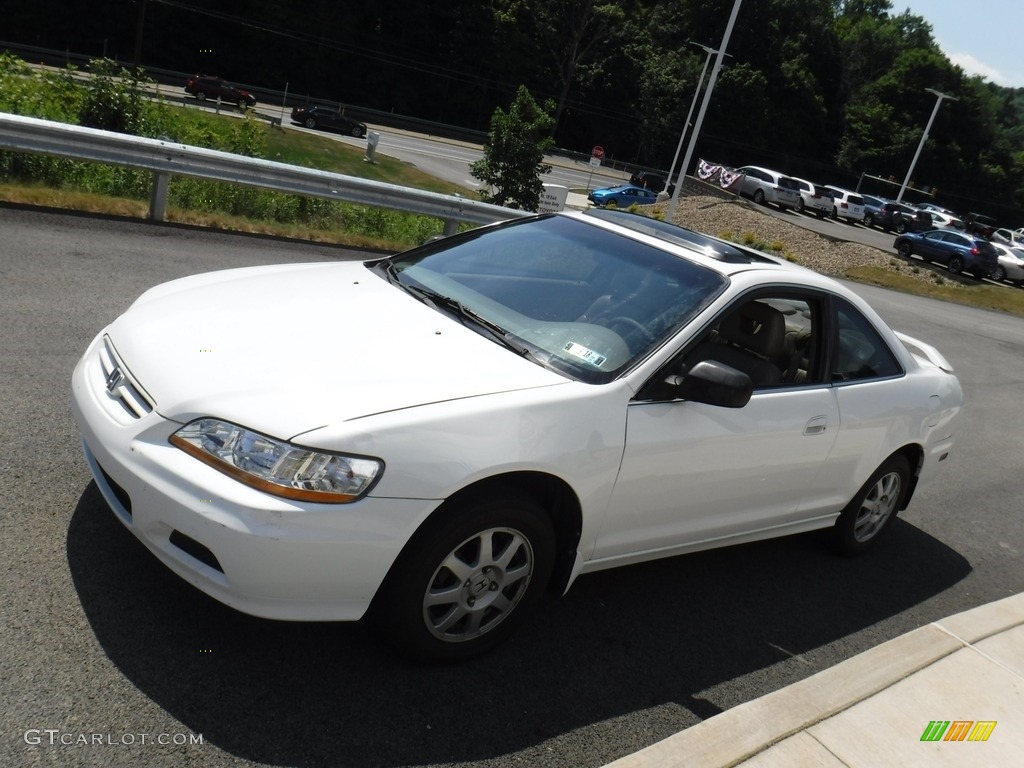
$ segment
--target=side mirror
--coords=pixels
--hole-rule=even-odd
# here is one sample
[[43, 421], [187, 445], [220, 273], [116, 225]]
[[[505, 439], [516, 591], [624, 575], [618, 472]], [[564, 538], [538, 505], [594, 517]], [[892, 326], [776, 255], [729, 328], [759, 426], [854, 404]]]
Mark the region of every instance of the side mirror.
[[664, 384], [675, 392], [676, 397], [721, 407], [742, 408], [749, 402], [753, 388], [752, 381], [748, 375], [734, 368], [718, 362], [707, 360], [696, 363], [685, 376], [668, 376]]

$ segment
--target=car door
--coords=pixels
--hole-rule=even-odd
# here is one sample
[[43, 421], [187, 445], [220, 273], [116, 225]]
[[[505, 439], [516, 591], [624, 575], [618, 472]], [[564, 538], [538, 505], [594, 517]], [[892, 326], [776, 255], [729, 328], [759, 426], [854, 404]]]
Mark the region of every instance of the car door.
[[[620, 470], [592, 557], [598, 560], [642, 556], [759, 531], [797, 526], [833, 511], [828, 507], [835, 494], [828, 490], [832, 484], [822, 471], [839, 429], [838, 407], [824, 369], [826, 335], [823, 331], [824, 302], [817, 296], [794, 295], [791, 292], [743, 297], [720, 314], [718, 321], [699, 339], [689, 345], [652, 379], [653, 390], [642, 389], [628, 407], [625, 446]], [[782, 342], [760, 350], [767, 353], [756, 365], [777, 368], [775, 383], [755, 382], [755, 390], [744, 408], [724, 408], [691, 401], [658, 399], [655, 385], [667, 376], [689, 369], [698, 359], [721, 359], [714, 350], [718, 345], [730, 355], [746, 352], [734, 349], [724, 330], [733, 317], [754, 301], [782, 314]]]
[[948, 264], [951, 258], [955, 256], [959, 257], [962, 263], [967, 263], [969, 258], [965, 253], [975, 246], [971, 239], [959, 234], [951, 232], [938, 232], [941, 238], [944, 251], [944, 264]]
[[917, 241], [916, 250], [924, 259], [938, 262], [944, 265], [949, 259], [951, 244], [945, 241], [942, 231], [931, 231], [923, 234]]

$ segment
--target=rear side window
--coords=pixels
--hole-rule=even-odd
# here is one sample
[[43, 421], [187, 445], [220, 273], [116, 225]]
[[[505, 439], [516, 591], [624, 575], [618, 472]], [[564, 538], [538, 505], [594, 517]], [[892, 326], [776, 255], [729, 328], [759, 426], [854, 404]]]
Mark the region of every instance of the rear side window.
[[837, 308], [837, 335], [831, 377], [834, 382], [856, 381], [897, 376], [902, 373], [902, 369], [894, 354], [870, 322], [852, 305], [842, 301]]

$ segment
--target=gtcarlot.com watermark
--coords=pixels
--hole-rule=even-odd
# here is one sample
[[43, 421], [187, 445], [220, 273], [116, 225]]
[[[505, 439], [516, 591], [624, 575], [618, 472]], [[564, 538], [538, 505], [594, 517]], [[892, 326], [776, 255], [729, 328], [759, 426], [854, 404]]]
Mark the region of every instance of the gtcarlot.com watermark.
[[203, 744], [203, 734], [187, 733], [152, 733], [74, 732], [57, 729], [27, 729], [23, 735], [24, 742], [31, 746], [79, 747], [90, 746], [194, 746]]

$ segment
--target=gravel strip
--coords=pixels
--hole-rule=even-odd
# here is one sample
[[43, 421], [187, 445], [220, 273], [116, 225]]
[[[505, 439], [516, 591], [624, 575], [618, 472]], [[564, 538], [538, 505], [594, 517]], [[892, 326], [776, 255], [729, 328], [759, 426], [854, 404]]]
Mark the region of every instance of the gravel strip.
[[[837, 277], [845, 276], [850, 269], [862, 266], [870, 266], [901, 274], [926, 283], [939, 284], [949, 287], [962, 287], [959, 282], [899, 258], [896, 254], [861, 244], [834, 240], [780, 219], [767, 213], [758, 206], [743, 199], [688, 194], [679, 200], [674, 221], [691, 229], [745, 244], [755, 239], [769, 246], [781, 244], [783, 248], [781, 255], [790, 260], [824, 274]], [[654, 209], [664, 215], [667, 205], [660, 204]]]

